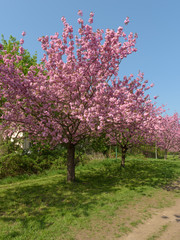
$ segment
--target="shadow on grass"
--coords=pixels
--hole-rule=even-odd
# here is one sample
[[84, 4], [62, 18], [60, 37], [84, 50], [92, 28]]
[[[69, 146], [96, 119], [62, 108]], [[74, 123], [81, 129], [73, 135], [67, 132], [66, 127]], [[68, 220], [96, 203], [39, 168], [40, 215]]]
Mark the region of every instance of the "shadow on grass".
[[[119, 167], [119, 162], [114, 160], [107, 160], [96, 164], [91, 164], [77, 168], [77, 181], [74, 183], [66, 183], [65, 176], [61, 176], [53, 182], [49, 182], [45, 180], [43, 184], [42, 183], [38, 185], [38, 182], [28, 185], [20, 185], [5, 189], [0, 194], [0, 217], [2, 221], [11, 224], [17, 221], [21, 223], [21, 229], [27, 229], [32, 222], [37, 230], [45, 229], [54, 224], [54, 220], [56, 216], [60, 217], [70, 224], [73, 218], [88, 216], [95, 206], [99, 204], [108, 204], [109, 200], [101, 195], [107, 193], [112, 194], [125, 188], [130, 191], [138, 189], [142, 187], [143, 192], [143, 187], [160, 188], [172, 181], [177, 177], [177, 171], [176, 173], [177, 164], [163, 161], [128, 161], [124, 170]], [[11, 232], [7, 239], [12, 239], [20, 232]], [[70, 215], [69, 220], [67, 215]]]

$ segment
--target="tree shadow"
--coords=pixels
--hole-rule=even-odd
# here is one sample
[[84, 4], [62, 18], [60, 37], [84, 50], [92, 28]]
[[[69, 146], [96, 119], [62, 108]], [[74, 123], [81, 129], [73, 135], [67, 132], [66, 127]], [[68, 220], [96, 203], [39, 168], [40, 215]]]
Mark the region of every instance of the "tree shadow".
[[[20, 185], [3, 190], [3, 198], [0, 198], [0, 219], [8, 224], [12, 224], [17, 221], [21, 223], [21, 229], [27, 229], [30, 223], [34, 223], [37, 229], [46, 229], [54, 224], [53, 217], [49, 220], [48, 216], [53, 216], [54, 213], [63, 218], [68, 214], [71, 214], [72, 218], [87, 217], [96, 205], [99, 204], [99, 195], [106, 193], [114, 193], [121, 190], [121, 188], [126, 188], [134, 191], [142, 187], [142, 193], [144, 186], [148, 187], [159, 188], [165, 185], [176, 178], [175, 166], [171, 163], [158, 162], [154, 163], [152, 162], [132, 161], [128, 161], [125, 169], [119, 167], [119, 161], [110, 161], [102, 162], [100, 167], [88, 167], [85, 172], [77, 169], [77, 180], [73, 183], [66, 183], [65, 177], [60, 177], [52, 182], [48, 182], [44, 184], [38, 184], [38, 180], [32, 185]], [[101, 196], [101, 204], [108, 204], [109, 199]], [[7, 239], [12, 239], [20, 232], [12, 232]]]

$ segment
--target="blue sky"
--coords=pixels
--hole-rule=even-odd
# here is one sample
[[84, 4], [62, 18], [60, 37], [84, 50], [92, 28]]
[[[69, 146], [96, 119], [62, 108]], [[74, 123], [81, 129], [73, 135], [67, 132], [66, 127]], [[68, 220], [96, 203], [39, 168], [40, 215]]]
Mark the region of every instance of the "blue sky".
[[150, 96], [159, 95], [159, 98], [157, 99], [158, 105], [164, 104], [170, 109], [166, 112], [171, 115], [175, 112], [180, 113], [180, 12], [180, 0], [93, 0], [89, 1], [83, 0], [71, 0], [67, 1], [55, 0], [0, 0], [1, 11], [0, 18], [0, 32], [7, 40], [11, 34], [20, 40], [22, 31], [27, 31], [24, 47], [29, 50], [31, 54], [38, 53], [38, 59], [42, 58], [43, 52], [37, 38], [44, 35], [51, 35], [57, 32], [62, 33], [63, 27], [60, 19], [64, 15], [68, 22], [76, 28], [78, 27], [77, 20], [77, 12], [80, 8], [83, 11], [84, 19], [88, 19], [89, 14], [92, 10], [95, 14], [93, 27], [102, 29], [111, 28], [116, 30], [118, 26], [124, 26], [124, 19], [129, 15], [130, 22], [125, 31], [126, 33], [133, 32], [137, 32], [139, 37], [137, 41], [138, 52], [134, 53], [123, 60], [120, 66], [119, 76], [128, 75], [132, 73], [136, 76], [140, 69], [144, 74], [145, 78], [156, 85], [150, 91]]

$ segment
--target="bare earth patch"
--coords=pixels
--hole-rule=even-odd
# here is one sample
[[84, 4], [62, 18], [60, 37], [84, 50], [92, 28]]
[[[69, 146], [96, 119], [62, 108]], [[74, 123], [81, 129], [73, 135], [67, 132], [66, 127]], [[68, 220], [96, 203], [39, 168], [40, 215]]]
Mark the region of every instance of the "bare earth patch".
[[[154, 239], [163, 240], [180, 240], [180, 199], [175, 198], [174, 192], [168, 190], [174, 190], [173, 186], [167, 186], [168, 188], [154, 194], [154, 196], [150, 197], [143, 196], [139, 202], [134, 201], [126, 206], [117, 210], [115, 216], [104, 218], [103, 220], [93, 219], [89, 224], [88, 229], [85, 229], [78, 232], [75, 238], [77, 240], [111, 240], [115, 239], [122, 240], [156, 240]], [[175, 189], [177, 190], [177, 185]]]
[[180, 199], [178, 199], [175, 204], [174, 206], [157, 211], [155, 215], [150, 219], [143, 224], [139, 225], [138, 228], [134, 229], [133, 232], [122, 238], [119, 239], [124, 240], [134, 240], [138, 239], [145, 240], [156, 240], [154, 239], [163, 240], [180, 240]]

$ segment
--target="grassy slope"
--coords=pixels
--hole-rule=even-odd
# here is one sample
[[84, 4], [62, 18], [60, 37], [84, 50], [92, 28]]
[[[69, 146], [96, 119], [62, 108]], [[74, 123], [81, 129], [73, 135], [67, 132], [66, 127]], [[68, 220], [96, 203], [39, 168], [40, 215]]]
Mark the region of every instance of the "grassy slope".
[[[165, 198], [166, 194], [162, 187], [180, 176], [180, 161], [148, 160], [139, 160], [132, 158], [127, 161], [125, 169], [119, 169], [119, 162], [114, 160], [94, 161], [84, 166], [77, 166], [77, 182], [70, 184], [66, 183], [66, 175], [65, 171], [59, 171], [49, 172], [43, 175], [20, 178], [5, 179], [0, 181], [0, 239], [7, 240], [15, 239], [22, 240], [27, 239], [29, 240], [76, 239], [76, 235], [83, 229], [93, 231], [91, 222], [95, 221], [99, 227], [103, 226], [104, 222], [111, 220], [116, 215], [119, 210], [125, 209], [131, 205], [132, 209], [135, 203], [150, 199], [159, 194]], [[131, 222], [132, 226], [137, 224], [141, 221], [137, 219]], [[166, 201], [157, 203], [161, 207], [166, 206]], [[123, 223], [118, 232], [124, 232], [128, 229], [123, 229]], [[96, 226], [95, 231], [98, 231]]]

